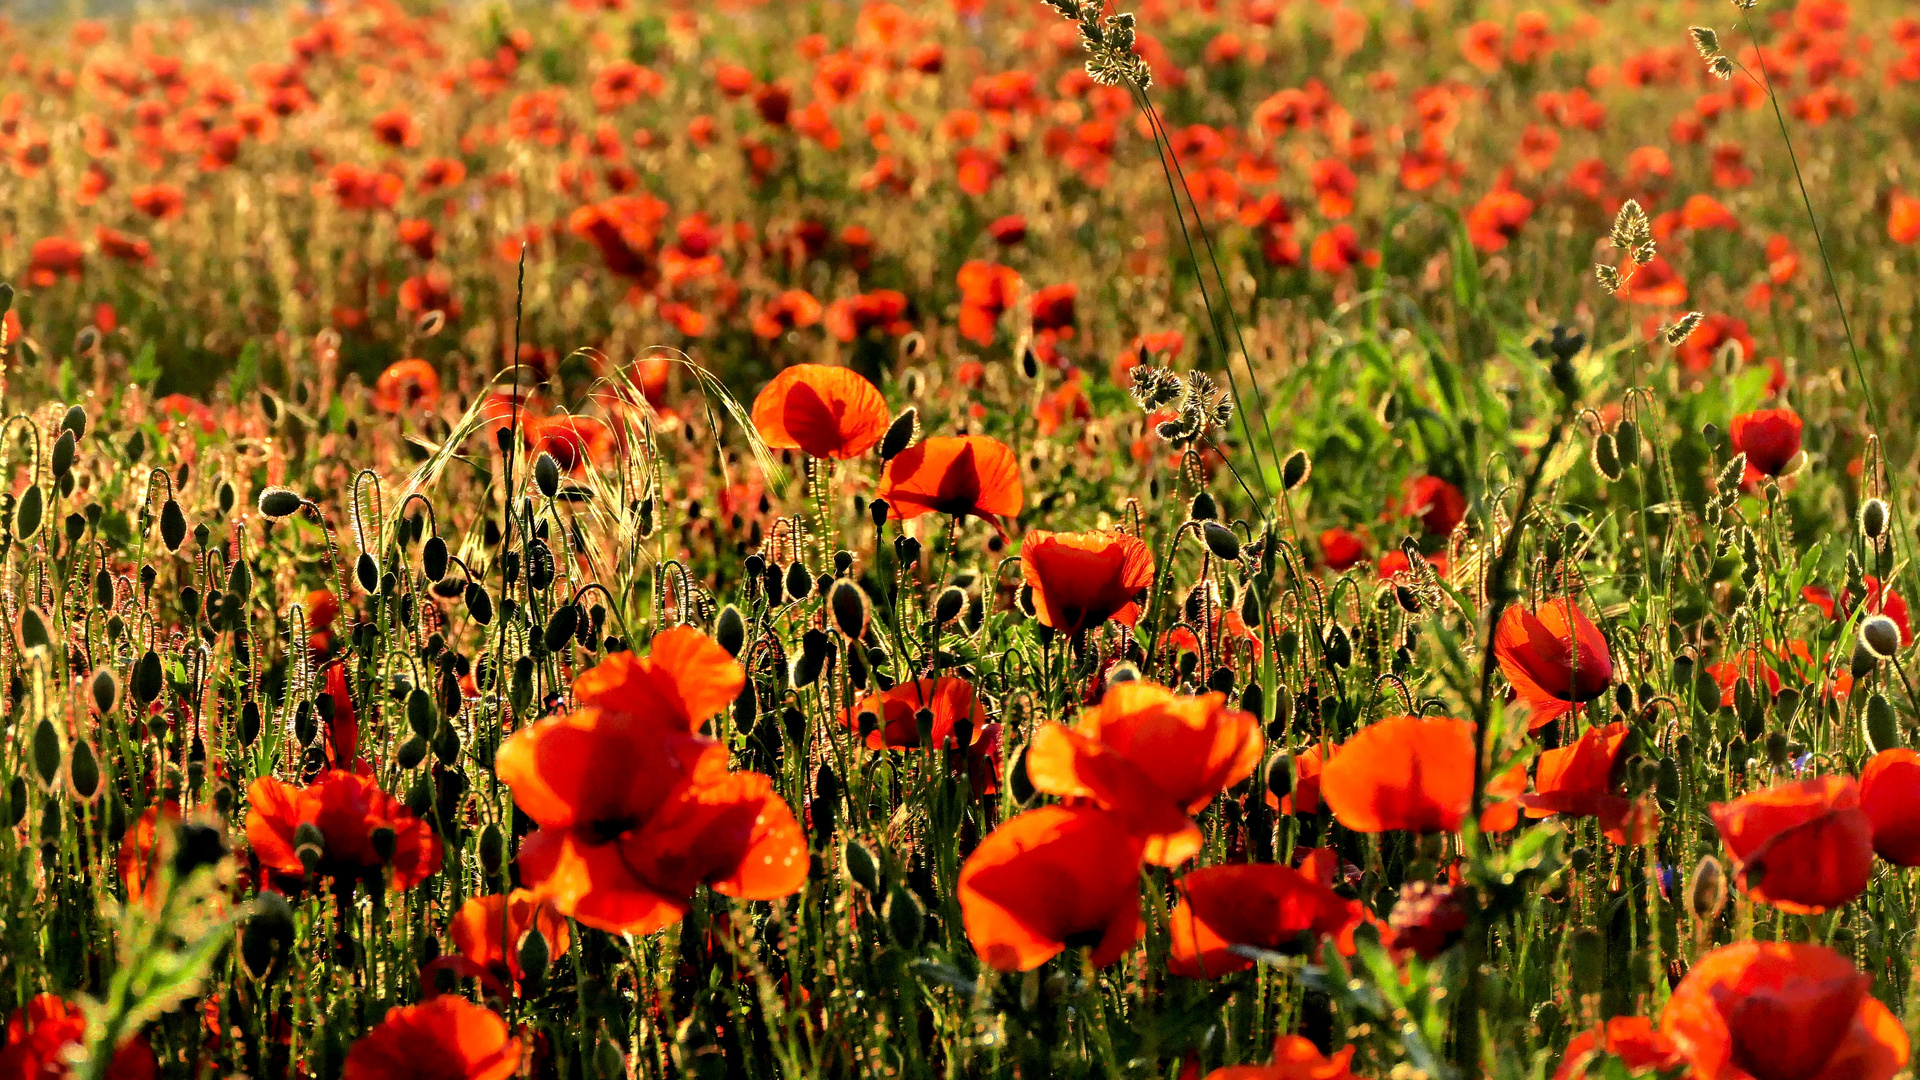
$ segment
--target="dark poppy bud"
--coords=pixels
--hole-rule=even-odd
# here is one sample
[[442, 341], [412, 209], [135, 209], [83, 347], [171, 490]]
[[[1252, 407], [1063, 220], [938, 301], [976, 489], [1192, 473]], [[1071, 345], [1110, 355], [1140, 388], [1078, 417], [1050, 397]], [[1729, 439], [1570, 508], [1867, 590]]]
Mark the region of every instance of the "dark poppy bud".
[[789, 598], [795, 602], [805, 600], [813, 591], [813, 577], [803, 562], [797, 560], [786, 569], [785, 589]]
[[1311, 475], [1311, 460], [1304, 450], [1295, 450], [1285, 459], [1282, 469], [1283, 490], [1290, 492], [1304, 484]]
[[1885, 535], [1888, 519], [1888, 508], [1885, 502], [1876, 498], [1865, 500], [1860, 509], [1859, 522], [1861, 532], [1869, 541], [1877, 541]]
[[176, 825], [174, 838], [173, 871], [177, 878], [186, 878], [199, 869], [216, 865], [227, 856], [227, 847], [219, 830], [205, 823], [189, 821]]
[[891, 505], [884, 499], [875, 498], [868, 506], [868, 512], [876, 529], [882, 527], [886, 522]]
[[1265, 775], [1265, 783], [1268, 791], [1277, 799], [1287, 798], [1292, 792], [1294, 781], [1294, 762], [1291, 754], [1283, 752], [1277, 755], [1269, 762]]
[[544, 935], [536, 926], [531, 927], [522, 934], [517, 949], [517, 958], [523, 981], [531, 989], [537, 990], [544, 982], [550, 963], [550, 947]]
[[1206, 522], [1211, 522], [1217, 519], [1217, 507], [1215, 501], [1209, 492], [1202, 491], [1195, 496], [1191, 503], [1189, 516], [1191, 520]]
[[870, 601], [862, 588], [850, 579], [841, 578], [833, 583], [829, 597], [829, 607], [836, 629], [850, 641], [857, 641], [865, 636], [869, 617]]
[[894, 548], [897, 561], [904, 567], [909, 567], [918, 563], [921, 556], [922, 546], [918, 540], [909, 536], [902, 535], [897, 537], [894, 542]]
[[241, 956], [248, 971], [256, 978], [264, 978], [272, 972], [292, 947], [295, 937], [294, 917], [291, 907], [280, 892], [264, 890], [257, 894], [249, 904], [246, 919], [241, 931]]
[[1640, 451], [1640, 441], [1638, 427], [1632, 420], [1622, 420], [1616, 427], [1614, 434], [1618, 460], [1624, 469], [1632, 469], [1638, 466]]
[[1030, 344], [1023, 347], [1021, 361], [1021, 371], [1024, 377], [1031, 379], [1037, 378], [1039, 370], [1039, 359]]
[[737, 658], [744, 648], [746, 629], [744, 618], [737, 606], [729, 604], [722, 609], [716, 620], [714, 634], [715, 641], [731, 655]]
[[966, 601], [966, 592], [957, 586], [949, 585], [938, 594], [934, 607], [934, 622], [938, 625], [945, 625], [958, 617]]
[[880, 887], [880, 870], [878, 862], [870, 848], [857, 839], [849, 839], [844, 848], [844, 861], [851, 879], [870, 894], [877, 894]]
[[262, 491], [258, 500], [258, 509], [264, 515], [270, 518], [278, 519], [287, 517], [298, 511], [304, 501], [298, 494], [286, 488], [274, 487]]
[[889, 892], [882, 914], [889, 938], [902, 949], [911, 951], [917, 949], [924, 933], [925, 915], [919, 900], [908, 890], [897, 883]]
[[548, 498], [554, 498], [558, 491], [560, 474], [558, 462], [550, 453], [542, 452], [536, 459], [534, 469], [536, 485], [539, 491]]
[[891, 422], [880, 444], [880, 455], [883, 461], [889, 461], [910, 446], [917, 428], [917, 408], [910, 406]]
[[1883, 694], [1876, 692], [1869, 697], [1865, 711], [1865, 728], [1869, 743], [1877, 753], [1902, 747], [1895, 712], [1890, 702]]
[[312, 874], [325, 853], [326, 843], [324, 834], [313, 822], [302, 822], [295, 830], [294, 840], [296, 853], [303, 865], [307, 874]]
[[843, 549], [835, 552], [833, 557], [834, 575], [843, 577], [849, 575], [853, 567], [854, 559], [852, 552]]

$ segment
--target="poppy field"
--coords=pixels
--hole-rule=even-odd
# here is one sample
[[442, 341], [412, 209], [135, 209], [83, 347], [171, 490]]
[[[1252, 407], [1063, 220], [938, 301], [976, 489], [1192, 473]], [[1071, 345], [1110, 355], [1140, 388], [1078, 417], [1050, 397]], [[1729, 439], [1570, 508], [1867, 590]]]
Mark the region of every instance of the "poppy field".
[[1912, 620], [1920, 507], [1912, 352], [1920, 315], [1920, 15], [1891, 0], [823, 0], [570, 0], [535, 4], [320, 0], [251, 8], [0, 16], [0, 1014], [0, 1080], [1154, 1077], [1169, 1080], [1887, 1080], [1907, 1076], [1920, 1019], [1920, 714]]

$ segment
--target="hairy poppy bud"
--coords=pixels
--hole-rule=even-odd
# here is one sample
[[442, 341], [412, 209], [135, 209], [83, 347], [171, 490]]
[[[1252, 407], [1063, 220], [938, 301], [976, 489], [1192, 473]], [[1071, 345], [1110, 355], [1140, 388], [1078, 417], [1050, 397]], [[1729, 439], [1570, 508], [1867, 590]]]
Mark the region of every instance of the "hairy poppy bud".
[[300, 509], [304, 501], [297, 493], [285, 488], [273, 487], [262, 491], [258, 500], [258, 508], [263, 515], [276, 519], [288, 517]]
[[536, 484], [541, 493], [550, 499], [558, 493], [559, 479], [559, 466], [557, 461], [550, 453], [542, 452], [536, 460], [534, 469]]
[[550, 947], [544, 935], [535, 924], [529, 927], [522, 935], [517, 947], [517, 958], [523, 981], [528, 988], [536, 990], [543, 984], [550, 962]]
[[1215, 501], [1209, 492], [1202, 491], [1195, 496], [1191, 503], [1189, 516], [1191, 520], [1209, 522], [1217, 519], [1217, 509]]
[[1202, 533], [1207, 546], [1214, 556], [1224, 561], [1235, 562], [1239, 561], [1241, 553], [1239, 540], [1231, 529], [1214, 521], [1209, 520], [1203, 524]]
[[1901, 636], [1898, 626], [1892, 619], [1884, 615], [1874, 615], [1865, 620], [1860, 629], [1860, 639], [1875, 656], [1882, 659], [1890, 658], [1895, 655], [1900, 646]]
[[1860, 509], [1859, 522], [1861, 532], [1869, 541], [1879, 541], [1885, 534], [1888, 521], [1888, 508], [1885, 502], [1877, 498], [1865, 500]]
[[743, 615], [735, 605], [729, 604], [722, 609], [715, 623], [714, 640], [731, 655], [737, 658], [744, 648], [746, 629]]
[[878, 894], [880, 885], [880, 870], [878, 862], [870, 848], [857, 839], [851, 839], [845, 844], [844, 859], [850, 878], [870, 894]]
[[910, 406], [891, 422], [881, 441], [880, 452], [883, 461], [889, 461], [910, 446], [917, 428], [917, 409]]
[[934, 607], [934, 620], [937, 625], [943, 625], [957, 619], [966, 600], [966, 593], [961, 587], [949, 585], [942, 590], [936, 599]]
[[842, 578], [833, 583], [829, 597], [829, 607], [836, 629], [850, 641], [857, 641], [865, 636], [869, 617], [870, 601], [862, 588], [851, 580]]
[[1306, 482], [1311, 472], [1311, 461], [1305, 450], [1295, 450], [1285, 459], [1282, 469], [1283, 490], [1291, 492]]

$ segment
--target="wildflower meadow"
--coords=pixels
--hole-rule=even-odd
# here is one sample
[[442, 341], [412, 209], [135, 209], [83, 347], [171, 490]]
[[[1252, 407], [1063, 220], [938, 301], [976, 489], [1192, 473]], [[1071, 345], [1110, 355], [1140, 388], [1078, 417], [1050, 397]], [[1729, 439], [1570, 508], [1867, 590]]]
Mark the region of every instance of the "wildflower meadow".
[[1920, 533], [1920, 12], [1901, 0], [987, 0], [325, 0], [233, 6], [72, 0], [0, 14], [0, 1080], [758, 1080], [1107, 1077], [1176, 1080], [1909, 1080], [1920, 1011], [1920, 708], [1913, 629]]

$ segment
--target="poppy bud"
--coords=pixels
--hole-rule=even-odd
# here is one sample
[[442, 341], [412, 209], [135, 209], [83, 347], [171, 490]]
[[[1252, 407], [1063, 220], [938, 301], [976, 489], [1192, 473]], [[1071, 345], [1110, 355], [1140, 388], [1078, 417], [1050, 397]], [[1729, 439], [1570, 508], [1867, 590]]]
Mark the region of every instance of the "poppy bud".
[[844, 861], [851, 879], [870, 894], [877, 894], [880, 886], [880, 870], [878, 862], [870, 849], [858, 839], [850, 839], [844, 847]]
[[412, 735], [402, 743], [397, 753], [396, 761], [403, 770], [410, 770], [416, 767], [424, 760], [429, 748], [427, 739], [418, 735]]
[[1031, 379], [1037, 378], [1039, 370], [1039, 361], [1037, 355], [1030, 344], [1023, 346], [1021, 362], [1021, 371], [1024, 377]]
[[1352, 659], [1351, 642], [1346, 632], [1338, 623], [1333, 623], [1324, 641], [1325, 654], [1327, 662], [1334, 669], [1344, 670], [1351, 665]]
[[1622, 465], [1615, 438], [1611, 433], [1602, 432], [1595, 440], [1592, 453], [1592, 463], [1596, 471], [1609, 481], [1618, 481], [1622, 475]]
[[1689, 884], [1688, 895], [1689, 908], [1697, 920], [1710, 921], [1717, 917], [1724, 906], [1728, 897], [1727, 881], [1720, 863], [1713, 855], [1706, 855], [1699, 861]]
[[1217, 517], [1217, 509], [1215, 501], [1209, 492], [1202, 491], [1195, 496], [1191, 503], [1189, 516], [1191, 520], [1206, 522], [1214, 521]]
[[240, 953], [246, 968], [256, 978], [265, 978], [292, 947], [295, 936], [294, 918], [291, 907], [281, 893], [264, 889], [255, 896], [248, 906], [248, 914], [241, 931]]
[[1878, 541], [1885, 535], [1888, 519], [1888, 508], [1886, 503], [1877, 498], [1865, 500], [1861, 507], [1859, 517], [1859, 525], [1862, 533], [1869, 541]]
[[294, 837], [296, 854], [305, 869], [305, 873], [311, 875], [324, 855], [326, 843], [324, 834], [313, 822], [303, 822], [296, 828]]
[[489, 822], [481, 831], [478, 842], [478, 852], [483, 872], [490, 878], [495, 877], [500, 873], [505, 860], [505, 841], [503, 832], [497, 822]]
[[596, 1040], [593, 1058], [594, 1071], [601, 1080], [623, 1080], [627, 1076], [626, 1057], [618, 1044], [604, 1028]]
[[890, 509], [890, 504], [884, 499], [876, 498], [868, 506], [868, 512], [876, 529], [885, 525]]
[[1884, 615], [1874, 615], [1865, 620], [1860, 629], [1860, 641], [1878, 658], [1884, 659], [1894, 657], [1900, 645], [1901, 637], [1898, 625], [1890, 618]]
[[1863, 635], [1861, 639], [1857, 640], [1850, 659], [1849, 671], [1853, 678], [1860, 679], [1872, 673], [1877, 665], [1878, 658], [1872, 648], [1867, 645]]
[[832, 585], [829, 597], [829, 607], [836, 629], [850, 641], [856, 641], [865, 636], [869, 617], [870, 600], [860, 586], [848, 579], [839, 579]]
[[1285, 799], [1291, 795], [1294, 782], [1294, 765], [1292, 755], [1287, 752], [1275, 756], [1269, 764], [1266, 773], [1265, 781], [1267, 789], [1276, 799]]
[[924, 912], [917, 898], [908, 890], [897, 884], [889, 892], [882, 914], [888, 936], [895, 944], [908, 951], [915, 950], [920, 943], [924, 929]]
[[732, 656], [737, 658], [743, 649], [746, 631], [743, 615], [735, 605], [728, 604], [721, 611], [715, 622], [714, 637], [715, 641]]
[[262, 491], [258, 500], [258, 507], [261, 513], [270, 518], [278, 519], [288, 517], [297, 511], [305, 502], [299, 495], [288, 489], [280, 487], [272, 487]]
[[1203, 537], [1207, 546], [1214, 556], [1224, 561], [1238, 562], [1241, 554], [1239, 540], [1231, 529], [1214, 521], [1205, 521], [1202, 529]]
[[426, 541], [422, 549], [422, 564], [423, 572], [429, 581], [438, 582], [444, 578], [449, 567], [450, 555], [446, 542], [436, 535]]
[[1901, 743], [1895, 712], [1890, 702], [1883, 694], [1876, 692], [1869, 697], [1865, 711], [1865, 729], [1870, 744], [1877, 753], [1901, 747]]
[[535, 925], [529, 927], [522, 935], [517, 947], [517, 958], [524, 984], [531, 990], [537, 991], [544, 981], [550, 962], [550, 947], [544, 934]]
[[883, 461], [889, 461], [910, 446], [917, 428], [917, 409], [909, 405], [888, 427], [880, 445], [880, 455]]
[[1282, 472], [1283, 490], [1291, 492], [1306, 482], [1311, 472], [1311, 461], [1305, 450], [1296, 449], [1283, 462]]
[[1622, 467], [1627, 469], [1636, 468], [1639, 459], [1640, 443], [1637, 425], [1633, 420], [1622, 420], [1617, 426], [1614, 433], [1618, 459]]

